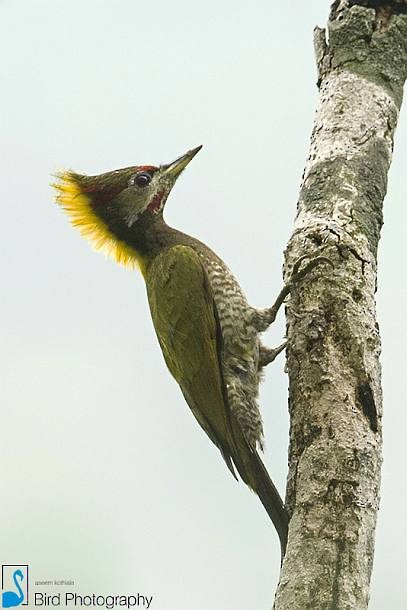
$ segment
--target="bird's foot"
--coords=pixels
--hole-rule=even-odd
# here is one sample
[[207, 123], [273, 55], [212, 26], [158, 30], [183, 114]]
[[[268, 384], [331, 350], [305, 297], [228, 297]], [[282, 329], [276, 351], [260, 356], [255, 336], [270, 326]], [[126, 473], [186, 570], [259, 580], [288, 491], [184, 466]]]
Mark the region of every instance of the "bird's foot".
[[263, 345], [260, 346], [259, 355], [259, 369], [273, 362], [278, 355], [285, 349], [287, 345], [287, 341], [285, 341], [276, 348], [269, 348]]
[[292, 273], [288, 282], [289, 283], [285, 284], [291, 288], [302, 279], [313, 269], [317, 266], [322, 263], [327, 263], [334, 269], [334, 265], [330, 259], [326, 257], [320, 256], [311, 259], [300, 272], [301, 265], [305, 260], [310, 259], [310, 255], [305, 255], [299, 258], [294, 265]]
[[259, 317], [264, 325], [264, 327], [258, 329], [261, 331], [264, 330], [273, 323], [281, 306], [286, 298], [290, 293], [293, 287], [297, 284], [311, 271], [317, 266], [322, 263], [327, 263], [333, 268], [334, 266], [331, 260], [326, 257], [320, 256], [311, 259], [301, 270], [301, 266], [305, 260], [311, 258], [307, 255], [303, 255], [294, 265], [292, 273], [289, 279], [280, 292], [274, 304], [269, 308], [262, 310]]

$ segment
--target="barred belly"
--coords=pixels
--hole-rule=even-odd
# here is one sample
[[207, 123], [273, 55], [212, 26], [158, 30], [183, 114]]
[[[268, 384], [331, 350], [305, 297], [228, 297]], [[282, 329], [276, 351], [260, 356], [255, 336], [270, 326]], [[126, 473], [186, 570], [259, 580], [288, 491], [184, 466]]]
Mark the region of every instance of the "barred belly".
[[199, 253], [208, 276], [217, 310], [222, 336], [221, 363], [230, 408], [236, 417], [249, 443], [254, 447], [263, 448], [263, 424], [257, 401], [259, 384], [261, 376], [259, 372], [259, 347], [260, 343], [258, 331], [254, 325], [256, 310], [249, 305], [236, 279], [227, 267], [220, 259], [209, 256], [205, 253]]

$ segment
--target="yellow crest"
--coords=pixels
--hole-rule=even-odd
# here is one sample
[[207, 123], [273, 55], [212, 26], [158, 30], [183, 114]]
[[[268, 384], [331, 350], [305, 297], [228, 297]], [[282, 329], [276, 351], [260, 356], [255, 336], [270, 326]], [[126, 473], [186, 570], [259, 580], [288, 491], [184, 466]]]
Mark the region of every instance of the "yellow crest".
[[101, 250], [108, 256], [112, 257], [120, 264], [134, 268], [137, 265], [144, 275], [145, 267], [145, 263], [143, 259], [136, 250], [114, 236], [110, 231], [107, 225], [96, 214], [92, 208], [90, 198], [83, 192], [75, 179], [74, 174], [69, 172], [62, 172], [57, 175], [59, 182], [51, 184], [58, 192], [55, 200], [67, 213], [73, 226], [77, 228], [83, 236], [89, 240], [93, 246], [95, 250]]

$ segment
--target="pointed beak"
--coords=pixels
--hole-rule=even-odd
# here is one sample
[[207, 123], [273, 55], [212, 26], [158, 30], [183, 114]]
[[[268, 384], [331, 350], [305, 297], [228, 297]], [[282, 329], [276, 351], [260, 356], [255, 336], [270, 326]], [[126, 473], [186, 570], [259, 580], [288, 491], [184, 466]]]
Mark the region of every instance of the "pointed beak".
[[179, 175], [185, 168], [193, 158], [201, 149], [203, 145], [201, 145], [191, 150], [171, 163], [166, 165], [161, 166], [163, 171], [164, 175], [169, 176], [175, 180]]

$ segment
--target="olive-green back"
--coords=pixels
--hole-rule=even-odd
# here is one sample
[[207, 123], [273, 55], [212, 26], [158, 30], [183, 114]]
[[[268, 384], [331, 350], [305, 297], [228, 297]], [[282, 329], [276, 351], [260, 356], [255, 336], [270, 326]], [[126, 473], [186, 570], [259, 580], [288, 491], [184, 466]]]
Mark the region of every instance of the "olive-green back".
[[218, 351], [219, 331], [212, 291], [209, 284], [208, 279], [197, 252], [191, 246], [177, 245], [163, 251], [156, 257], [147, 270], [146, 279], [148, 297], [154, 326], [167, 366], [179, 385], [193, 413], [201, 426], [221, 451], [228, 465], [232, 469], [230, 458], [233, 454], [229, 408], [225, 397]]

